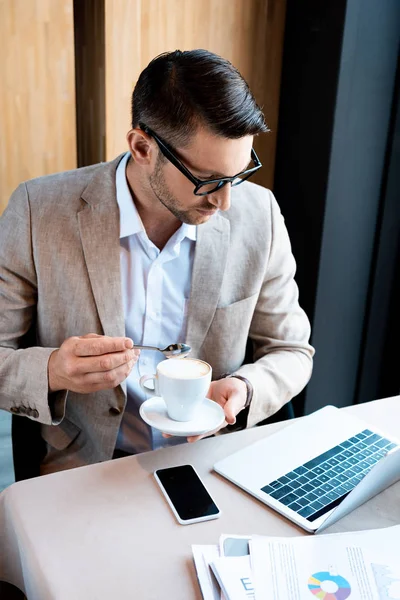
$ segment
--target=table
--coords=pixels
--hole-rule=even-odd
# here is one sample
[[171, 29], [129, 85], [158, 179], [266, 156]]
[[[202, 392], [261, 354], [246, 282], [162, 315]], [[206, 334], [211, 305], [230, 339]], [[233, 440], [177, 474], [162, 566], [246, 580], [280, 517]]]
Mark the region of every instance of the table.
[[[134, 598], [138, 600], [158, 600], [165, 598], [202, 600], [192, 559], [191, 544], [214, 544], [221, 533], [295, 536], [307, 534], [251, 496], [212, 471], [212, 465], [238, 449], [291, 424], [287, 421], [178, 446], [15, 483], [0, 494], [0, 577], [24, 590], [29, 600], [92, 600]], [[223, 512], [220, 519], [187, 526], [178, 525], [151, 475], [155, 469], [185, 463], [193, 463]], [[329, 528], [328, 532], [346, 531], [388, 526], [400, 523], [400, 481]], [[364, 419], [388, 434], [398, 436], [400, 419], [400, 396], [341, 409]]]

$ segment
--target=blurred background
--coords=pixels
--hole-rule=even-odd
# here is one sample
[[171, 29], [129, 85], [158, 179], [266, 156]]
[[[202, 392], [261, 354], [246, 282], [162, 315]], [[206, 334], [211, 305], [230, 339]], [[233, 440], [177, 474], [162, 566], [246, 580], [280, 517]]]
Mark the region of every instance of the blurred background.
[[[140, 71], [160, 52], [204, 47], [229, 59], [247, 80], [263, 110], [271, 131], [254, 142], [264, 166], [255, 180], [274, 191], [286, 220], [298, 268], [297, 277], [301, 303], [312, 321], [312, 343], [316, 348], [314, 375], [305, 391], [292, 402], [296, 416], [329, 404], [343, 406], [399, 394], [400, 286], [400, 159], [399, 70], [400, 0], [169, 0], [0, 0], [0, 213], [6, 207], [10, 194], [22, 180], [111, 159], [126, 149], [125, 135], [130, 126], [130, 97]], [[3, 413], [0, 453], [10, 454], [9, 417]]]

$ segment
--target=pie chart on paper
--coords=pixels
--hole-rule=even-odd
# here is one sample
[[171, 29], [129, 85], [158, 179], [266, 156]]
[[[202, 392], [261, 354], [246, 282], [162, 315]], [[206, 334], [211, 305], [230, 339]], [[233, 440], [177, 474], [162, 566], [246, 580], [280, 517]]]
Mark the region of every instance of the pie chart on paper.
[[308, 588], [315, 598], [322, 600], [345, 600], [351, 595], [351, 587], [348, 581], [343, 577], [339, 575], [332, 575], [327, 571], [325, 572], [318, 572], [312, 575], [308, 580]]

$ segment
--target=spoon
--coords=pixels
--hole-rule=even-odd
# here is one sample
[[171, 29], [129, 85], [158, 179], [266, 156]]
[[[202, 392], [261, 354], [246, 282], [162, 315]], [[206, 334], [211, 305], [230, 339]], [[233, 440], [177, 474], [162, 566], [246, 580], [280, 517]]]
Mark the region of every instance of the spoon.
[[177, 343], [173, 344], [169, 344], [166, 348], [162, 349], [154, 346], [140, 345], [134, 345], [134, 348], [141, 349], [151, 350], [155, 350], [163, 353], [166, 358], [183, 358], [187, 356], [191, 351], [191, 347], [183, 343]]

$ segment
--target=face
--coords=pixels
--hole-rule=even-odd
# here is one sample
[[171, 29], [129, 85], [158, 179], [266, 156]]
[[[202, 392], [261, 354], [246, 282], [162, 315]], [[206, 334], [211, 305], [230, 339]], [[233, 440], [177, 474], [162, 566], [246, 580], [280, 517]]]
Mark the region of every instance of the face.
[[[206, 196], [195, 196], [194, 191], [194, 184], [190, 181], [171, 163], [162, 155], [154, 139], [148, 136], [148, 162], [143, 162], [143, 156], [139, 157], [144, 170], [144, 175], [147, 180], [146, 187], [152, 196], [151, 200], [160, 203], [178, 219], [187, 224], [198, 225], [206, 222], [219, 210], [228, 210], [230, 206], [231, 185], [227, 184], [220, 189]], [[246, 169], [251, 160], [252, 136], [232, 140], [217, 136], [204, 129], [199, 129], [186, 147], [174, 149], [176, 155], [187, 168], [198, 178], [204, 180], [233, 176]], [[134, 155], [134, 161], [137, 165], [137, 159]]]

